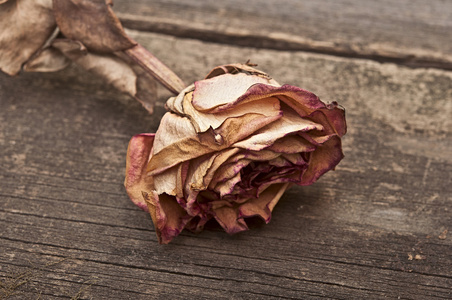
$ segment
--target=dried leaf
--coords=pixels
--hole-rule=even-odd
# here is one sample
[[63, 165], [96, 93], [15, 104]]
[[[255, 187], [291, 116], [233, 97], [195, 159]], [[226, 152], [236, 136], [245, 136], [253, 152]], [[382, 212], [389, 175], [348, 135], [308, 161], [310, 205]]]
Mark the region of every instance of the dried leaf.
[[15, 75], [19, 73], [23, 64], [29, 60], [46, 42], [55, 30], [56, 25], [52, 10], [52, 0], [10, 0], [0, 2], [0, 28], [3, 28], [0, 32], [0, 70], [10, 75]]
[[114, 54], [97, 54], [89, 52], [81, 42], [67, 39], [56, 39], [51, 45], [70, 59], [85, 69], [98, 75], [103, 78], [110, 84], [123, 93], [127, 93], [141, 102], [151, 114], [153, 110], [153, 105], [156, 99], [156, 88], [155, 81], [150, 76], [131, 61], [124, 61], [124, 59]]
[[91, 51], [102, 53], [108, 53], [125, 50], [133, 47], [136, 43], [130, 39], [124, 31], [120, 22], [114, 13], [111, 7], [111, 1], [99, 0], [53, 0], [54, 12], [57, 24], [64, 36], [70, 39], [79, 41]]
[[51, 46], [41, 50], [34, 56], [28, 61], [26, 63], [23, 67], [24, 71], [29, 72], [53, 72], [61, 70], [65, 68], [70, 64], [71, 64], [71, 60], [68, 58], [57, 49]]

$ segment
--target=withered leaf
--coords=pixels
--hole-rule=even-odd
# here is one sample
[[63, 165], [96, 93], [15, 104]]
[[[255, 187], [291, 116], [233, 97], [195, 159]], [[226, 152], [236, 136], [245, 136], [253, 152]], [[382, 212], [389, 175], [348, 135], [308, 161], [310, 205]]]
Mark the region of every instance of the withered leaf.
[[67, 39], [57, 39], [53, 41], [52, 45], [71, 60], [85, 69], [98, 75], [103, 78], [121, 92], [129, 94], [141, 103], [151, 114], [153, 110], [153, 105], [156, 99], [156, 85], [153, 79], [133, 62], [127, 60], [127, 56], [118, 56], [114, 54], [102, 54], [89, 52], [81, 42]]
[[136, 43], [129, 38], [124, 31], [120, 22], [114, 13], [111, 7], [111, 1], [101, 0], [53, 0], [53, 4], [56, 21], [61, 31], [65, 37], [82, 42], [90, 51], [102, 53], [109, 53], [117, 51], [122, 51], [133, 47]]
[[63, 54], [57, 49], [51, 46], [41, 50], [28, 61], [26, 63], [23, 67], [24, 71], [29, 72], [55, 72], [63, 69], [67, 67], [71, 62], [71, 60]]
[[52, 0], [12, 0], [6, 1], [2, 0], [0, 4], [0, 70], [10, 75], [15, 75], [19, 73], [23, 64], [35, 53], [43, 46], [55, 30], [56, 25], [52, 10]]

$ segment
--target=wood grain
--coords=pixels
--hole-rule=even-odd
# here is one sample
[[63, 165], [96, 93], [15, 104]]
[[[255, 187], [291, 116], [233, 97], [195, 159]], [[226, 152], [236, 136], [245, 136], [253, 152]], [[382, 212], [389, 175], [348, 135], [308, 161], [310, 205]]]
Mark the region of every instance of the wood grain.
[[451, 1], [435, 0], [431, 1], [413, 0], [394, 1], [384, 0], [373, 1], [367, 0], [321, 0], [317, 1], [301, 0], [291, 0], [273, 1], [261, 0], [241, 1], [237, 0], [209, 1], [188, 0], [184, 1], [164, 0], [151, 1], [147, 0], [130, 1], [126, 0], [117, 0], [114, 7], [125, 26], [132, 29], [161, 33], [187, 38], [193, 38], [213, 42], [252, 47], [283, 50], [305, 51], [349, 57], [367, 58], [382, 62], [394, 62], [412, 67], [432, 67], [452, 70], [452, 40], [449, 35], [452, 30], [452, 5]]
[[288, 298], [371, 299], [391, 298], [414, 299], [446, 299], [452, 297], [452, 241], [450, 232], [443, 240], [438, 237], [446, 230], [452, 231], [451, 213], [452, 131], [451, 121], [452, 75], [446, 71], [422, 69], [415, 70], [391, 64], [304, 53], [229, 46], [132, 31], [128, 32], [188, 82], [201, 78], [215, 65], [250, 59], [282, 83], [294, 84], [313, 91], [325, 101], [337, 100], [346, 108], [349, 131], [344, 139], [345, 158], [334, 172], [328, 173], [312, 186], [291, 188], [278, 204], [269, 225], [253, 222], [250, 231], [230, 236], [213, 223], [200, 235], [184, 232], [169, 245], [158, 246], [150, 217], [130, 203], [123, 187], [126, 148], [130, 137], [138, 133], [155, 131], [164, 112], [163, 104], [169, 93], [161, 93], [154, 115], [150, 117], [138, 102], [119, 94], [93, 76], [75, 67], [54, 74], [26, 74], [13, 78], [0, 74], [0, 288], [0, 297], [6, 298], [6, 288], [25, 280], [8, 299], [213, 299], [284, 299]]

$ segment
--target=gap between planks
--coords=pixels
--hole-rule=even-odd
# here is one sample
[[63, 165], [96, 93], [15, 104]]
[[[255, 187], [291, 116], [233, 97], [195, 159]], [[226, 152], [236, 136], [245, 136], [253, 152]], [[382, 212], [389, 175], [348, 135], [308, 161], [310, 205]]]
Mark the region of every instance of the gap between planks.
[[300, 51], [323, 54], [342, 57], [373, 60], [382, 63], [393, 63], [413, 68], [433, 68], [452, 71], [452, 56], [427, 50], [396, 48], [387, 45], [375, 44], [351, 44], [343, 42], [329, 41], [318, 41], [301, 37], [278, 32], [274, 32], [267, 34], [260, 34], [241, 29], [230, 28], [226, 31], [219, 31], [202, 24], [193, 23], [189, 24], [183, 23], [179, 21], [166, 18], [155, 18], [145, 17], [124, 13], [117, 13], [117, 14], [125, 28], [139, 31], [163, 34], [181, 38], [195, 39], [207, 42], [247, 47], [285, 51]]

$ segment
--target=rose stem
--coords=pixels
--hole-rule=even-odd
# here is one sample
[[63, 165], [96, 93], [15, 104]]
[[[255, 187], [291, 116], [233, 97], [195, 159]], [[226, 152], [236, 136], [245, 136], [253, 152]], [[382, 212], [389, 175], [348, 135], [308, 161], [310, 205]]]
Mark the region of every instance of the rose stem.
[[170, 69], [159, 60], [152, 54], [142, 46], [137, 43], [137, 45], [131, 48], [124, 51], [131, 59], [137, 63], [148, 72], [156, 79], [161, 83], [169, 90], [174, 93], [177, 94], [185, 88], [184, 82]]

